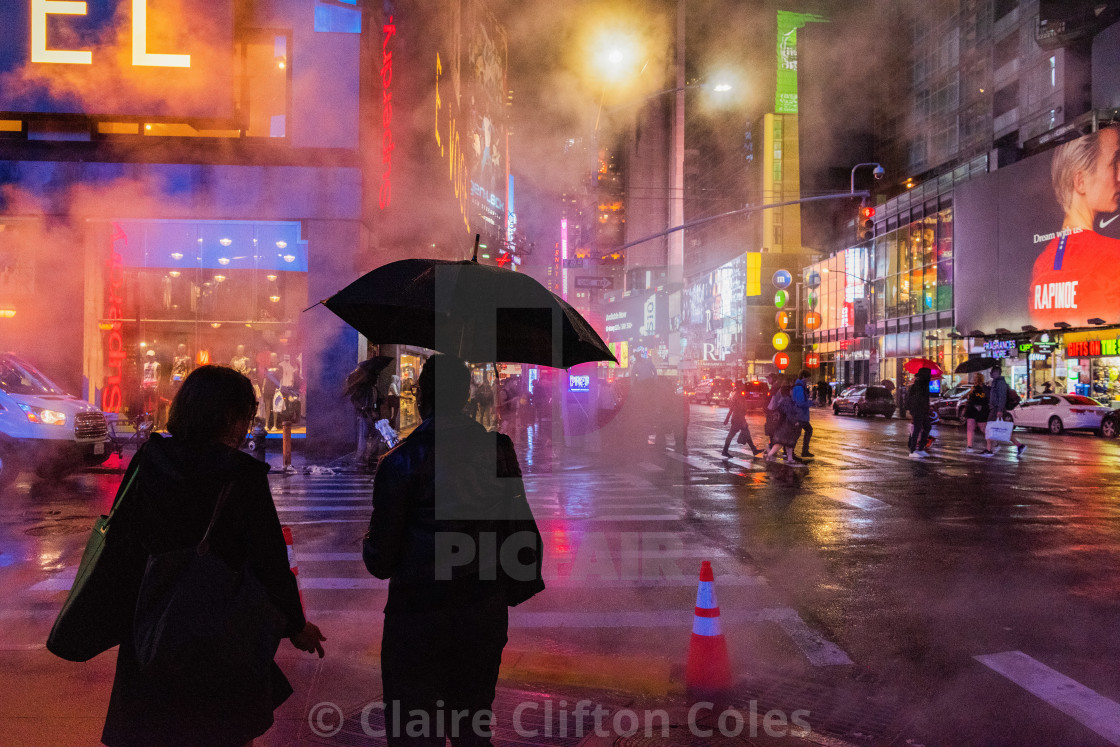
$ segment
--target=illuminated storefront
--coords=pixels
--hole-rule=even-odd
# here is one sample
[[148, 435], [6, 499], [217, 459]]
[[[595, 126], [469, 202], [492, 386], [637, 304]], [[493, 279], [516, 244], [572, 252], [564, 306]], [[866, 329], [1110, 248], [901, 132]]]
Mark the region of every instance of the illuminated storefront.
[[95, 278], [98, 266], [103, 268], [101, 283], [89, 282], [86, 308], [91, 317], [85, 321], [87, 360], [85, 374], [104, 410], [132, 419], [147, 412], [161, 428], [166, 422], [168, 404], [184, 378], [195, 367], [206, 364], [225, 364], [251, 377], [257, 391], [259, 419], [273, 431], [286, 421], [303, 433], [306, 396], [299, 314], [307, 305], [308, 243], [301, 238], [299, 222], [249, 221], [121, 220], [90, 222], [90, 276]]

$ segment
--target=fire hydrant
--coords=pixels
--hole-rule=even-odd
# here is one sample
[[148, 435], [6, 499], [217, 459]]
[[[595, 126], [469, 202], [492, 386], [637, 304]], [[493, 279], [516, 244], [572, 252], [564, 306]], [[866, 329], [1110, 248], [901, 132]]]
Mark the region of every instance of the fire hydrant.
[[262, 422], [257, 420], [250, 433], [249, 449], [258, 460], [263, 461], [267, 461], [266, 454], [266, 445], [267, 431]]

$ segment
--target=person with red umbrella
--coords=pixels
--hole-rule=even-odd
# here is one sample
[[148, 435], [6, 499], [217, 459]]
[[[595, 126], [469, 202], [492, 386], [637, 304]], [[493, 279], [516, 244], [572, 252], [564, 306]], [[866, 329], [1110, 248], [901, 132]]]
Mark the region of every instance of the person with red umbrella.
[[932, 429], [929, 384], [932, 372], [930, 367], [923, 367], [918, 370], [914, 381], [909, 388], [906, 404], [912, 419], [912, 426], [908, 443], [910, 458], [924, 458], [930, 456], [924, 449]]

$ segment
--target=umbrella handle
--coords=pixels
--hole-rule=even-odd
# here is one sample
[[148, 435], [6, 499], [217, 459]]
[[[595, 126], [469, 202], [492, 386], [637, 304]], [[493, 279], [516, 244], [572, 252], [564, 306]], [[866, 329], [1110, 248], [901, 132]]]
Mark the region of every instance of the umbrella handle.
[[478, 257], [478, 253], [480, 245], [480, 234], [476, 234], [474, 243], [473, 252], [472, 256], [471, 261], [477, 263]]

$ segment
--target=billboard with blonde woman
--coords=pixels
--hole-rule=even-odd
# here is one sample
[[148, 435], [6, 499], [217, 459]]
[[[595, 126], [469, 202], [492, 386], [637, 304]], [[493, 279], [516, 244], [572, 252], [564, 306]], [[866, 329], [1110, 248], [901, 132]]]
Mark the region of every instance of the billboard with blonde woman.
[[1107, 127], [963, 185], [955, 193], [957, 264], [955, 271], [957, 327], [965, 332], [976, 330], [991, 333], [999, 326], [1016, 332], [1027, 324], [1050, 330], [1060, 321], [1076, 327], [1087, 325], [1090, 318], [1120, 324], [1120, 186], [1120, 129]]

